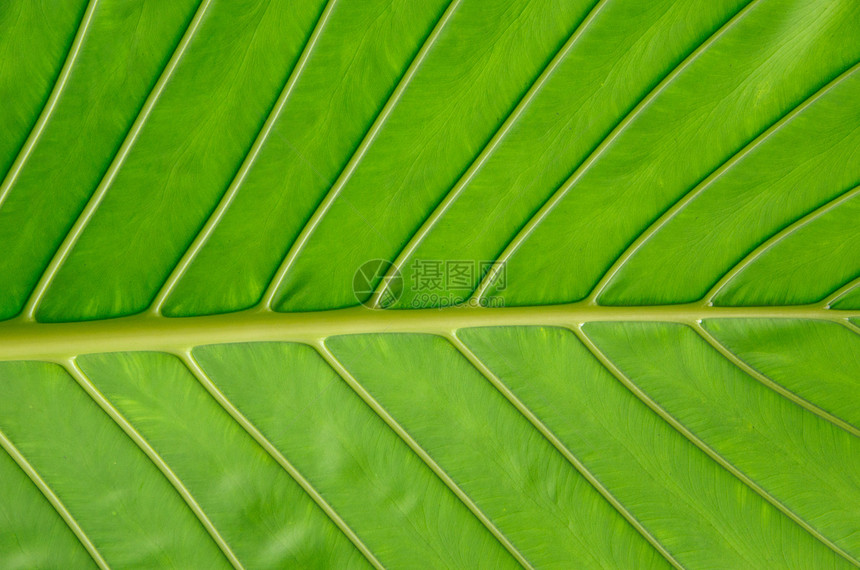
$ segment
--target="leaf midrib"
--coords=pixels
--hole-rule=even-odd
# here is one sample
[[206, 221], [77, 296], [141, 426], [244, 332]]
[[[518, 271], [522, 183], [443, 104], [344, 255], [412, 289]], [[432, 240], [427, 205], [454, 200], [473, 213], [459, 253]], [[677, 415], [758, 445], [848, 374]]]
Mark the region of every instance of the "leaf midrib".
[[584, 302], [568, 304], [493, 308], [455, 306], [441, 309], [393, 310], [368, 309], [363, 306], [312, 312], [281, 313], [257, 308], [227, 314], [174, 318], [161, 317], [148, 313], [103, 320], [57, 323], [42, 323], [21, 317], [0, 323], [0, 361], [25, 360], [61, 360], [87, 353], [141, 351], [183, 352], [200, 345], [271, 341], [296, 342], [314, 345], [322, 339], [340, 335], [378, 333], [421, 333], [447, 336], [461, 328], [499, 326], [568, 326], [592, 322], [669, 322], [693, 325], [707, 319], [804, 319], [839, 323], [856, 332], [849, 320], [860, 318], [860, 310], [827, 308], [827, 303], [783, 306], [739, 307], [713, 306], [700, 302], [673, 305], [605, 306]]

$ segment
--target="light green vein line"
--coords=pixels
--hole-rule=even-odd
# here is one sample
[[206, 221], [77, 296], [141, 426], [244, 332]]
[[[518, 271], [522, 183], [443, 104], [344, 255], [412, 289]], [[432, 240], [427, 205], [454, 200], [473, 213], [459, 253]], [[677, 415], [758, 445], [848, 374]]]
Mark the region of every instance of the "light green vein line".
[[808, 319], [839, 323], [849, 318], [860, 318], [860, 310], [824, 309], [817, 305], [742, 307], [711, 307], [698, 303], [651, 306], [597, 306], [578, 302], [570, 304], [495, 308], [469, 307], [450, 307], [441, 309], [375, 310], [361, 306], [323, 311], [282, 313], [252, 309], [233, 313], [177, 318], [155, 317], [147, 313], [109, 319], [61, 323], [43, 323], [13, 319], [0, 322], [0, 361], [45, 359], [60, 360], [80, 354], [101, 352], [150, 351], [178, 352], [192, 346], [241, 342], [288, 341], [311, 344], [329, 336], [385, 332], [443, 334], [463, 327], [533, 325], [566, 327], [569, 323], [600, 322], [669, 322], [687, 324], [695, 320], [718, 319]]
[[348, 539], [354, 546], [368, 561], [371, 565], [379, 570], [384, 570], [384, 566], [380, 562], [354, 531], [301, 473], [256, 427], [253, 423], [244, 416], [212, 381], [193, 356], [190, 350], [174, 353], [206, 390], [218, 403], [292, 478]]
[[827, 421], [850, 433], [856, 437], [860, 437], [860, 430], [856, 427], [787, 389], [751, 366], [713, 335], [698, 321], [694, 321], [690, 325], [707, 343], [737, 367], [763, 384], [799, 406]]
[[587, 335], [582, 329], [581, 325], [567, 326], [579, 339], [599, 362], [620, 382], [638, 398], [680, 433], [725, 469], [744, 483], [751, 489], [814, 537], [853, 565], [860, 567], [860, 562], [825, 536], [732, 464], [691, 431], [682, 423], [669, 413], [638, 386], [605, 355]]
[[265, 292], [259, 305], [259, 309], [271, 309], [280, 288], [287, 274], [304, 247], [355, 171], [390, 115], [399, 102], [405, 91], [460, 4], [462, 0], [452, 0], [409, 66], [397, 86], [350, 159], [291, 247]]
[[0, 208], [1, 208], [17, 179], [23, 167], [39, 140], [59, 101], [78, 56], [98, 4], [99, 0], [90, 0], [87, 8], [80, 23], [74, 39], [61, 70], [53, 87], [48, 99], [31, 131], [6, 176], [0, 185]]
[[848, 318], [838, 321], [849, 330], [859, 335], [860, 335], [860, 328], [849, 319]]
[[822, 303], [822, 308], [830, 309], [832, 305], [845, 296], [860, 285], [860, 276], [838, 289], [825, 299]]
[[488, 272], [473, 294], [473, 300], [479, 300], [484, 296], [495, 280], [500, 269], [510, 257], [514, 254], [545, 219], [624, 131], [628, 128], [643, 111], [648, 108], [665, 89], [706, 51], [744, 18], [759, 0], [752, 0], [692, 52], [677, 66], [627, 114], [586, 159], [578, 166], [574, 172], [541, 207], [507, 245], [498, 258], [493, 270]]
[[197, 255], [207, 242], [231, 205], [269, 137], [275, 124], [291, 95], [330, 17], [338, 0], [329, 0], [314, 28], [274, 107], [270, 113], [253, 144], [223, 197], [203, 228], [189, 247], [156, 296], [149, 311], [157, 315], [161, 314], [162, 307]]
[[[836, 209], [843, 204], [860, 195], [860, 185], [845, 192], [776, 233], [749, 254], [724, 275], [702, 299], [711, 306], [717, 296], [729, 283], [767, 251], [800, 229], [817, 219]], [[838, 295], [829, 302], [825, 301], [822, 305], [823, 308], [829, 308], [831, 302], [835, 301]], [[859, 65], [852, 69], [860, 69]]]
[[213, 0], [203, 0], [162, 73], [149, 95], [107, 171], [82, 212], [54, 255], [26, 304], [19, 319], [33, 321], [40, 302], [57, 273], [98, 208], [135, 142], [139, 134], [198, 29], [210, 5]]
[[146, 455], [168, 480], [183, 499], [232, 566], [238, 570], [244, 570], [243, 566], [225, 540], [190, 491], [162, 457], [121, 413], [97, 388], [78, 365], [75, 359], [71, 358], [67, 360], [58, 362], [74, 379], [78, 384]]
[[[695, 186], [636, 238], [634, 242], [622, 253], [599, 281], [587, 298], [591, 302], [595, 303], [599, 302], [599, 297], [615, 276], [646, 242], [651, 239], [668, 223], [730, 170], [801, 114], [860, 68], [860, 62], [839, 75], [818, 91], [785, 114], [754, 140], [715, 169], [701, 182]], [[709, 303], [719, 289], [715, 288], [714, 292], [706, 295]], [[801, 227], [814, 217], [797, 226]], [[781, 236], [777, 241], [786, 236]], [[818, 215], [824, 214], [825, 210]], [[748, 263], [754, 259], [749, 259]]]
[[674, 567], [681, 570], [684, 568], [681, 564], [659, 541], [600, 481], [546, 425], [506, 386], [502, 380], [498, 377], [462, 342], [455, 331], [445, 337], [469, 362], [472, 366], [482, 374], [533, 426], [599, 493], [654, 549]]
[[331, 352], [322, 339], [311, 345], [329, 365], [366, 404], [384, 421], [461, 501], [511, 555], [525, 568], [531, 570], [535, 570], [525, 557], [510, 541], [507, 537], [466, 493], [397, 421], [358, 381]]
[[95, 546], [66, 507], [59, 498], [33, 467], [1, 430], [0, 433], [0, 445], [20, 467], [50, 503], [77, 538], [99, 568], [109, 570], [109, 566]]
[[401, 271], [404, 263], [413, 253], [455, 202], [513, 127], [582, 35], [605, 7], [609, 0], [600, 0], [578, 26], [544, 69], [478, 156], [441, 202], [404, 247], [394, 260], [392, 268], [383, 277], [379, 286], [369, 301], [370, 307], [377, 308], [397, 270]]

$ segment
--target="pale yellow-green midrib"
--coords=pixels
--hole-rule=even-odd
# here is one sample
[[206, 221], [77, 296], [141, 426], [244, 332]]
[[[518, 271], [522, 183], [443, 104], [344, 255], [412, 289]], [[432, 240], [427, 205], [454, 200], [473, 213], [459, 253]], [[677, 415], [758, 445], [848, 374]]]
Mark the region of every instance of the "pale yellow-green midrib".
[[330, 336], [367, 333], [422, 333], [447, 335], [461, 328], [489, 326], [568, 326], [583, 323], [605, 321], [652, 321], [690, 324], [707, 319], [742, 318], [763, 319], [786, 318], [819, 320], [847, 324], [849, 319], [860, 318], [860, 310], [825, 309], [821, 304], [769, 307], [715, 307], [698, 303], [671, 305], [624, 307], [601, 306], [585, 303], [573, 303], [561, 305], [494, 308], [452, 307], [440, 309], [402, 310], [377, 310], [360, 307], [314, 312], [282, 313], [260, 310], [251, 310], [229, 314], [181, 318], [168, 318], [145, 314], [113, 319], [70, 323], [41, 323], [17, 319], [0, 322], [0, 360], [56, 360], [87, 353], [149, 350], [179, 353], [199, 345], [243, 342], [282, 341], [313, 343]]

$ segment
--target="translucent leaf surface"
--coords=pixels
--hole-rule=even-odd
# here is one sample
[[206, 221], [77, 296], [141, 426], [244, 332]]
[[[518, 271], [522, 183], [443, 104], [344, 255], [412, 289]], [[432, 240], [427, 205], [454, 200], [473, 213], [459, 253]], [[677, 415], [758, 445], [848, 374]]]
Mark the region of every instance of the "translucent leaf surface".
[[333, 0], [15, 1], [0, 3], [0, 481], [0, 568], [844, 568], [860, 566], [860, 7], [855, 0]]

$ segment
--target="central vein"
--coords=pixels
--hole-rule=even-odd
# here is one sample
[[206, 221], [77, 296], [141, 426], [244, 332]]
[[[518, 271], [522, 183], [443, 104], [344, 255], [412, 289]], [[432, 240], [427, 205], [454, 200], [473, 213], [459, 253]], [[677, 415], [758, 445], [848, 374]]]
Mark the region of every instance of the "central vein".
[[0, 323], [0, 361], [17, 360], [56, 360], [87, 353], [152, 350], [177, 353], [200, 345], [244, 342], [281, 341], [313, 343], [330, 336], [369, 333], [422, 333], [447, 335], [460, 328], [496, 326], [567, 326], [579, 323], [606, 321], [651, 321], [689, 324], [706, 319], [810, 319], [844, 323], [853, 318], [860, 318], [860, 310], [843, 310], [827, 309], [820, 305], [805, 305], [762, 307], [713, 307], [699, 303], [655, 306], [602, 306], [584, 303], [557, 305], [493, 308], [455, 307], [413, 310], [381, 310], [356, 307], [315, 312], [287, 313], [253, 310], [228, 314], [178, 318], [169, 318], [145, 314], [103, 320], [67, 323], [45, 323], [16, 319]]

